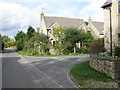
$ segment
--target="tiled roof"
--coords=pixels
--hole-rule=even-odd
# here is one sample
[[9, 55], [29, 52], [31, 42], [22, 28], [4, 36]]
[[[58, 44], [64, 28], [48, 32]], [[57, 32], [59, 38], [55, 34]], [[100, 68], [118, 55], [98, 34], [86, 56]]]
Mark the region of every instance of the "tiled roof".
[[105, 23], [101, 22], [92, 21], [93, 24], [96, 28], [100, 34], [104, 34], [104, 30], [103, 32], [104, 28], [104, 24]]
[[73, 18], [59, 17], [45, 16], [44, 16], [46, 27], [49, 28], [56, 22], [61, 26], [70, 27], [79, 28], [81, 24], [85, 24], [86, 23], [82, 20], [84, 19]]

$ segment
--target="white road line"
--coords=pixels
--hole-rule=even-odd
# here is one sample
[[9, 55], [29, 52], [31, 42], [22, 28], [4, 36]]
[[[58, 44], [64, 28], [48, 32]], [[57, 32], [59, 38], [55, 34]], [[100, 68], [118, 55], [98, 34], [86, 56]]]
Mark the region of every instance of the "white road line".
[[58, 87], [63, 88], [63, 86], [62, 86], [52, 79], [44, 73], [37, 68], [24, 58], [20, 55], [19, 55], [22, 59], [26, 61], [37, 70], [50, 80], [58, 86]]

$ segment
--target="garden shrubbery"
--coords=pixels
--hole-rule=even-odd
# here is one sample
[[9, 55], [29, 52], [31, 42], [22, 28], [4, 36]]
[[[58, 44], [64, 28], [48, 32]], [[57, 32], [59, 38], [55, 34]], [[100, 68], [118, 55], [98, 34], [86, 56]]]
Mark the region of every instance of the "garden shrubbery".
[[88, 47], [89, 53], [95, 54], [98, 54], [102, 52], [105, 52], [106, 51], [104, 47], [104, 39], [100, 39], [96, 40], [93, 40], [89, 45], [89, 49]]

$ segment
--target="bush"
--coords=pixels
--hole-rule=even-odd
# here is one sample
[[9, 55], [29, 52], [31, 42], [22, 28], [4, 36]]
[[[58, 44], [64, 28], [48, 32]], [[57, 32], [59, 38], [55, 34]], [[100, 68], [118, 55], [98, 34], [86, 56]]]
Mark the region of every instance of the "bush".
[[87, 48], [83, 47], [81, 47], [78, 52], [78, 53], [82, 54], [81, 53], [85, 54], [83, 53], [88, 53], [88, 52]]
[[33, 50], [32, 52], [31, 50], [31, 55], [35, 55], [39, 53], [38, 50]]
[[47, 44], [42, 44], [40, 47], [41, 51], [42, 49], [44, 53], [50, 52], [48, 51], [50, 50]]
[[120, 46], [116, 46], [118, 47], [115, 47], [114, 55], [118, 57], [120, 57]]
[[97, 39], [99, 40], [94, 40], [90, 43], [89, 48], [89, 53], [96, 54], [100, 54], [98, 53], [105, 52], [106, 51], [104, 47], [104, 40], [102, 39]]

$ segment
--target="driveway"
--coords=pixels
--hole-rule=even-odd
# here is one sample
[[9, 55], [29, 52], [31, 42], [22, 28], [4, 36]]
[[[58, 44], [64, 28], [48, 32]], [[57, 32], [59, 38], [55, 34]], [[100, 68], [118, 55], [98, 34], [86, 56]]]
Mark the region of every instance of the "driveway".
[[68, 72], [72, 66], [78, 63], [89, 60], [89, 57], [87, 56], [82, 56], [64, 57], [41, 57], [25, 56], [19, 55], [13, 50], [6, 50], [4, 54], [3, 52], [2, 58], [3, 64], [3, 87], [6, 88], [75, 88], [75, 86], [72, 82], [68, 77]]

